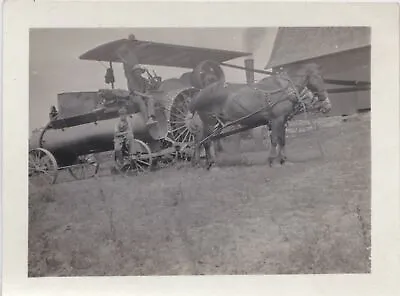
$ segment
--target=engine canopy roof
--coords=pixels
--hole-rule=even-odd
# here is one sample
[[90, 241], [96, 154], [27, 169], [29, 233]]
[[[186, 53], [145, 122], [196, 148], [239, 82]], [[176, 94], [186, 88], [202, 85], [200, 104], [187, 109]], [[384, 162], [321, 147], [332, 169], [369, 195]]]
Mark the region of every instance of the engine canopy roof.
[[251, 55], [251, 53], [244, 52], [215, 49], [187, 46], [148, 41], [144, 41], [128, 39], [121, 39], [115, 41], [109, 42], [96, 47], [81, 55], [79, 58], [83, 60], [103, 61], [112, 62], [121, 62], [116, 53], [119, 48], [124, 45], [128, 45], [129, 48], [136, 53], [140, 64], [151, 65], [165, 66], [183, 68], [194, 68], [201, 62], [205, 60], [212, 60], [219, 63], [237, 58]]

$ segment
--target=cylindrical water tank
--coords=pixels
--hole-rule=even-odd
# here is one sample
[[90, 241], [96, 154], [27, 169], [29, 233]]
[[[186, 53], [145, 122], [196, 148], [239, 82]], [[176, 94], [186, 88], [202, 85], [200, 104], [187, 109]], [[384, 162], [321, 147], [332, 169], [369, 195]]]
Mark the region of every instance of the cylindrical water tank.
[[[31, 148], [35, 148], [40, 147], [50, 151], [56, 158], [60, 165], [69, 165], [75, 160], [76, 156], [97, 152], [109, 151], [113, 149], [114, 128], [120, 118], [115, 118], [68, 127], [60, 129], [53, 129], [51, 128], [45, 129], [41, 137], [36, 138], [37, 143], [31, 143]], [[141, 113], [130, 114], [127, 119], [131, 122], [133, 129], [134, 137], [146, 142], [164, 138], [168, 131], [167, 122], [165, 115], [162, 110], [158, 110], [157, 115], [158, 125], [151, 128], [147, 127], [144, 119]]]
[[[73, 116], [67, 116], [52, 122], [50, 126], [45, 128], [31, 137], [29, 145], [30, 149], [38, 148], [40, 147], [48, 150], [56, 157], [57, 161], [60, 166], [72, 164], [76, 160], [77, 156], [92, 153], [104, 152], [113, 150], [113, 146], [114, 128], [119, 119], [117, 113], [113, 114], [103, 114], [98, 116], [92, 112]], [[187, 102], [197, 93], [197, 89], [190, 87], [185, 87], [180, 84], [173, 84], [166, 83], [162, 90], [150, 92], [154, 96], [155, 106], [155, 113], [157, 124], [149, 128], [146, 126], [145, 121], [141, 113], [137, 113], [131, 114], [129, 118], [134, 130], [134, 137], [145, 142], [150, 142], [155, 141], [169, 137], [173, 140], [180, 141], [190, 140], [190, 134], [183, 129], [184, 122], [187, 111]], [[115, 118], [104, 119], [111, 116]], [[75, 100], [73, 95], [71, 100]], [[69, 103], [69, 106], [74, 104]]]

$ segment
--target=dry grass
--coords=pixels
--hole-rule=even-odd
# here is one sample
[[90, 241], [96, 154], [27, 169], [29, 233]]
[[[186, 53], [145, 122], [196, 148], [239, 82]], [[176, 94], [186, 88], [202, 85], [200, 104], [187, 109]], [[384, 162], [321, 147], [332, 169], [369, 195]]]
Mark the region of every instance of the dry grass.
[[[289, 141], [288, 156], [295, 162], [282, 167], [269, 168], [266, 164], [267, 153], [254, 150], [254, 146], [249, 140], [242, 145], [242, 155], [221, 155], [218, 166], [209, 171], [183, 166], [179, 169], [173, 167], [160, 170], [145, 176], [125, 178], [118, 176], [107, 176], [83, 181], [67, 182], [30, 192], [29, 243], [29, 276], [150, 275], [215, 274], [362, 273], [370, 272], [370, 118], [365, 115], [358, 119], [324, 127], [309, 136]], [[325, 158], [319, 157], [317, 139], [324, 145]]]

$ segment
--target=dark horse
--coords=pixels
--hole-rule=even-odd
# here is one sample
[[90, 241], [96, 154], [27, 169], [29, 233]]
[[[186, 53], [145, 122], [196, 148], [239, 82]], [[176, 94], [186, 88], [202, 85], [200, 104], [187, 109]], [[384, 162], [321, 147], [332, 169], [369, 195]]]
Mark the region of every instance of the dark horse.
[[[193, 120], [201, 121], [201, 129], [198, 129], [195, 139], [199, 145], [201, 141], [205, 149], [208, 169], [214, 162], [209, 149], [213, 138], [209, 136], [217, 129], [227, 131], [225, 124], [236, 123], [233, 127], [244, 129], [250, 129], [267, 124], [271, 132], [271, 139], [272, 149], [268, 160], [270, 165], [277, 159], [283, 165], [286, 159], [285, 152], [286, 124], [293, 116], [303, 111], [328, 113], [331, 109], [331, 105], [320, 69], [318, 65], [312, 63], [301, 66], [297, 71], [290, 75], [285, 72], [267, 77], [253, 84], [237, 87], [230, 86], [220, 81], [213, 83], [202, 89], [190, 103], [189, 110], [193, 115]], [[198, 160], [200, 145], [196, 146], [194, 159]]]

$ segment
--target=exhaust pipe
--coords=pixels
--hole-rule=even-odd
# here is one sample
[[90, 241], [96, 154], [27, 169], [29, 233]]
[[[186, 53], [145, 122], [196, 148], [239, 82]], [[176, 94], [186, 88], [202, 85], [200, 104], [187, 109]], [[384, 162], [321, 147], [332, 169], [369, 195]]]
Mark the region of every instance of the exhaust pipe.
[[[253, 58], [249, 58], [245, 60], [244, 63], [245, 68], [249, 68], [247, 69], [246, 70], [246, 83], [249, 84], [254, 83], [255, 78], [254, 77], [254, 72], [252, 70], [254, 70], [254, 60]], [[250, 69], [252, 69], [251, 70], [247, 70]]]

